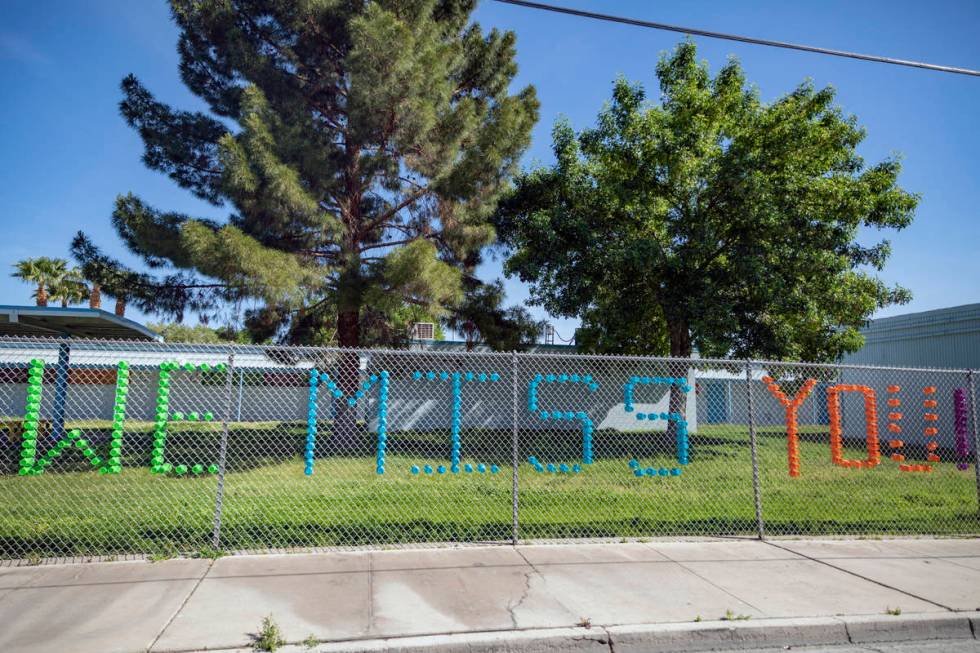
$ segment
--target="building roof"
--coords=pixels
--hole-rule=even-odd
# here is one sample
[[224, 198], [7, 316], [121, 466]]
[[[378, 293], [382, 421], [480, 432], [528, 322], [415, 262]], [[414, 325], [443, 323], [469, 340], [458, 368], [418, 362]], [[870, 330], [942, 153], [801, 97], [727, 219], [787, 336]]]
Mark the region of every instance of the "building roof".
[[0, 336], [39, 337], [63, 337], [124, 340], [160, 340], [160, 336], [146, 327], [134, 321], [99, 309], [0, 305]]
[[[409, 349], [416, 350], [439, 351], [458, 351], [465, 352], [467, 344], [465, 341], [455, 340], [411, 339]], [[577, 347], [572, 344], [535, 344], [528, 347], [525, 351], [529, 353], [577, 353]], [[481, 343], [474, 346], [474, 351], [485, 352], [493, 351], [486, 345]]]

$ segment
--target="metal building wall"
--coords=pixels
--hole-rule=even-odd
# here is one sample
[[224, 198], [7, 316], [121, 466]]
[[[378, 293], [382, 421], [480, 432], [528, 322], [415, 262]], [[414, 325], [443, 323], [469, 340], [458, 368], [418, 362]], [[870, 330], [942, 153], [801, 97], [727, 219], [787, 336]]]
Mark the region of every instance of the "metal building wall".
[[965, 305], [873, 320], [863, 332], [866, 340], [864, 347], [859, 351], [845, 357], [842, 362], [846, 364], [859, 364], [937, 368], [980, 369], [980, 304]]

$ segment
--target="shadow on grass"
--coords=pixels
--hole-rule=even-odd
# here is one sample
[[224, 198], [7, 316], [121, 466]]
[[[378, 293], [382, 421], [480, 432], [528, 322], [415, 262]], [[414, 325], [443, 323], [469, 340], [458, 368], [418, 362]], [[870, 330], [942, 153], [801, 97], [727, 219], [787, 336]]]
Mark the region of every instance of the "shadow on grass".
[[[468, 523], [412, 519], [401, 521], [365, 521], [337, 524], [303, 521], [276, 524], [229, 521], [222, 530], [221, 545], [222, 550], [241, 550], [342, 546], [379, 546], [434, 542], [505, 542], [511, 539], [510, 521], [488, 521]], [[167, 556], [197, 552], [210, 545], [211, 533], [209, 529], [169, 528], [165, 530], [144, 528], [137, 533], [103, 533], [97, 538], [60, 537], [51, 534], [33, 537], [0, 537], [0, 550], [22, 552], [24, 557], [42, 557], [106, 555], [140, 552]], [[709, 518], [688, 520], [663, 520], [637, 517], [619, 520], [600, 519], [539, 522], [530, 516], [520, 523], [521, 540], [555, 539], [722, 536], [755, 536], [757, 527], [752, 519]], [[776, 519], [765, 522], [768, 535], [805, 536], [844, 534], [857, 537], [897, 534], [959, 535], [979, 532], [980, 522], [975, 513], [958, 515], [957, 529], [949, 529], [950, 521], [915, 520], [911, 521], [877, 520], [816, 520], [800, 521]]]

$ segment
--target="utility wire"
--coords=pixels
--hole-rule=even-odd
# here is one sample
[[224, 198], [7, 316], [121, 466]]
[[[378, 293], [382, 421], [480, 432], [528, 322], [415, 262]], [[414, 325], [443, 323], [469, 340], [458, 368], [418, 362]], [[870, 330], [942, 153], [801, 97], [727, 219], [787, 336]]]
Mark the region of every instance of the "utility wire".
[[976, 70], [866, 54], [744, 36], [623, 17], [575, 9], [525, 0], [494, 0], [502, 3], [605, 21], [706, 37], [815, 53], [881, 63], [980, 77], [980, 70]]
[[553, 326], [550, 326], [552, 332], [557, 339], [562, 342], [567, 344], [571, 344], [575, 338], [566, 339], [561, 336]]

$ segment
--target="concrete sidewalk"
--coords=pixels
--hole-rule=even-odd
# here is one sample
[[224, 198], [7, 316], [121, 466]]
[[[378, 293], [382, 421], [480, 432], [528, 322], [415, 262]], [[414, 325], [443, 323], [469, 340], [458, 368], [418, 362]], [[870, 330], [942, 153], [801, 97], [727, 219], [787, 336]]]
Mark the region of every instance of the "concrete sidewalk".
[[521, 546], [229, 557], [220, 559], [104, 563], [0, 568], [0, 652], [97, 653], [248, 648], [264, 616], [271, 614], [290, 643], [297, 644], [310, 636], [323, 643], [315, 650], [575, 650], [604, 651], [653, 650], [705, 650], [728, 637], [734, 648], [956, 637], [973, 638], [972, 612], [980, 610], [980, 540], [893, 540], [851, 541], [792, 540], [764, 542], [741, 540]]

